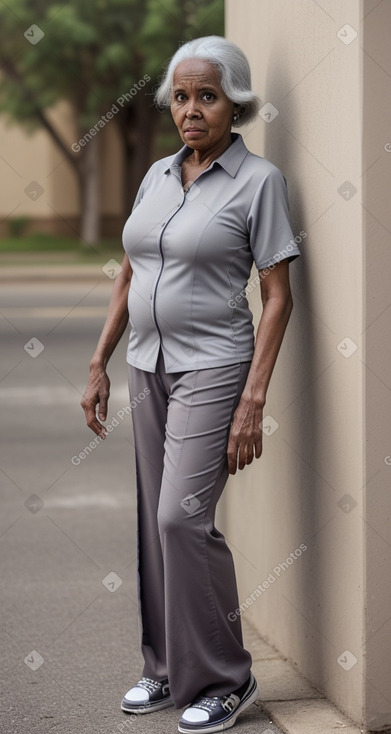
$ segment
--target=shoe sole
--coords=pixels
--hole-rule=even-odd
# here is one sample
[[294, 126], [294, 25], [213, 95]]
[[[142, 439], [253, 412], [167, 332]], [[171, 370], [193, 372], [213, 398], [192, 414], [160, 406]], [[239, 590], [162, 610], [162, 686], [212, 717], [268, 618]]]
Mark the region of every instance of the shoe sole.
[[140, 707], [130, 705], [130, 707], [121, 703], [121, 708], [124, 712], [128, 713], [145, 714], [160, 710], [170, 706], [174, 706], [172, 699], [169, 697], [160, 702], [150, 705], [138, 706]]
[[231, 718], [221, 723], [212, 724], [211, 726], [206, 725], [195, 728], [186, 728], [185, 725], [178, 724], [178, 731], [182, 734], [203, 734], [204, 731], [210, 734], [231, 728], [235, 723], [238, 716], [253, 703], [258, 699], [259, 692], [256, 680], [254, 679], [254, 684], [247, 696], [241, 703]]

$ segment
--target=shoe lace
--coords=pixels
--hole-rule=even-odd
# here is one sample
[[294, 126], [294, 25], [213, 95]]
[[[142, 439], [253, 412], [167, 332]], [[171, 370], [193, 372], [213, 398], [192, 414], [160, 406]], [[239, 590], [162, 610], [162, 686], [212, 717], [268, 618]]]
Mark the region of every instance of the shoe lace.
[[137, 686], [141, 687], [148, 691], [151, 694], [160, 688], [162, 684], [161, 683], [149, 678], [145, 677], [144, 677], [138, 681]]
[[200, 697], [193, 705], [197, 707], [198, 708], [202, 708], [211, 713], [212, 713], [215, 708], [218, 704], [219, 700], [219, 697]]

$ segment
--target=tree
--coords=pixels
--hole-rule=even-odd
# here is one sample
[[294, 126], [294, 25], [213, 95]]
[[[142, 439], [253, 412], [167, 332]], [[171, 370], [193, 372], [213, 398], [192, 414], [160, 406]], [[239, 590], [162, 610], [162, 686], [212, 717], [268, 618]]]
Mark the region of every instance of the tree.
[[[81, 215], [81, 240], [90, 245], [99, 239], [100, 202], [99, 193], [100, 169], [100, 129], [107, 123], [117, 124], [123, 143], [125, 165], [124, 198], [124, 214], [128, 209], [142, 176], [149, 165], [152, 144], [161, 116], [153, 105], [153, 89], [162, 73], [162, 67], [181, 43], [193, 37], [223, 33], [224, 0], [68, 0], [65, 4], [48, 0], [2, 0], [0, 7], [0, 111], [31, 132], [40, 126], [46, 130], [74, 170], [79, 184]], [[55, 126], [47, 111], [62, 99], [70, 101], [74, 112], [78, 143], [70, 146]]]

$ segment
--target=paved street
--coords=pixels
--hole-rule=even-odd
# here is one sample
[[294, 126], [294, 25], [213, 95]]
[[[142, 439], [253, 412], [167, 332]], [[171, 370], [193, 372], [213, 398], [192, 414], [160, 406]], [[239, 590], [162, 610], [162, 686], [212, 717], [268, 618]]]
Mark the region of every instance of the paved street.
[[[125, 357], [126, 338], [121, 342], [108, 368], [113, 387], [108, 420], [117, 419], [107, 440], [87, 449], [94, 436], [86, 426], [79, 403], [88, 375], [88, 363], [101, 328], [112, 285], [105, 275], [95, 281], [77, 282], [2, 284], [0, 295], [1, 331], [0, 399], [2, 404], [0, 469], [2, 508], [0, 521], [1, 635], [2, 662], [1, 671], [0, 734], [110, 734], [114, 732], [176, 732], [180, 711], [172, 709], [138, 718], [120, 712], [120, 697], [141, 674], [142, 659], [139, 650], [136, 594], [135, 473], [130, 416], [123, 411], [128, 402]], [[255, 704], [237, 720], [236, 732], [279, 732]]]

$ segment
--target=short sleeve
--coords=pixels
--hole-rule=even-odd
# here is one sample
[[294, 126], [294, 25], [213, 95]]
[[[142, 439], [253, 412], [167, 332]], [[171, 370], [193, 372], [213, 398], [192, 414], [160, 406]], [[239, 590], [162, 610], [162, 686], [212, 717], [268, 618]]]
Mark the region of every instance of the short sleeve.
[[156, 161], [156, 162], [152, 164], [144, 176], [142, 180], [136, 195], [132, 208], [131, 214], [140, 202], [148, 185], [148, 182], [151, 175], [152, 171], [154, 171], [156, 166], [160, 161]]
[[131, 211], [132, 214], [134, 210], [137, 206], [141, 200], [144, 192], [144, 189], [148, 172], [147, 173], [144, 177], [140, 185], [135, 198]]
[[132, 213], [137, 206], [141, 200], [143, 193], [142, 185], [141, 184], [138, 190], [132, 207], [131, 212]]
[[288, 257], [290, 262], [301, 254], [299, 249], [295, 242], [290, 222], [288, 197], [286, 179], [278, 168], [274, 166], [262, 181], [255, 194], [247, 218], [247, 224], [249, 235], [249, 242], [255, 263], [258, 270], [266, 268]]

